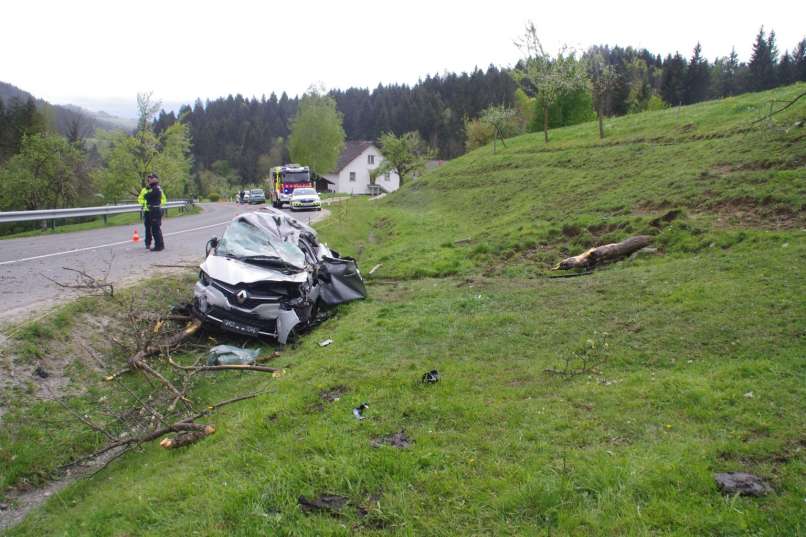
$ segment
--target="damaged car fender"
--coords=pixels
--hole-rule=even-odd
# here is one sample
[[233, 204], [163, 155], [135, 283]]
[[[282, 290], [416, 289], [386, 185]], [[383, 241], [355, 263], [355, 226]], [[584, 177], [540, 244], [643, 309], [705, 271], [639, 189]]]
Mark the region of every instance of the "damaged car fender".
[[367, 293], [356, 261], [348, 257], [340, 258], [325, 256], [318, 272], [318, 278], [321, 283], [320, 299], [324, 304], [331, 306], [365, 298]]

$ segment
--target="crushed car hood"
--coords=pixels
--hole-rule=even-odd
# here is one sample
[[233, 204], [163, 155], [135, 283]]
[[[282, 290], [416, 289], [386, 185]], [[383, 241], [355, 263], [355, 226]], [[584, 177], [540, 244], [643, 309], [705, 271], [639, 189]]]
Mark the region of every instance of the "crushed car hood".
[[199, 267], [209, 276], [230, 285], [236, 285], [240, 283], [248, 284], [263, 281], [294, 282], [303, 283], [307, 278], [307, 273], [303, 271], [289, 274], [263, 266], [243, 262], [237, 259], [214, 255], [210, 255]]

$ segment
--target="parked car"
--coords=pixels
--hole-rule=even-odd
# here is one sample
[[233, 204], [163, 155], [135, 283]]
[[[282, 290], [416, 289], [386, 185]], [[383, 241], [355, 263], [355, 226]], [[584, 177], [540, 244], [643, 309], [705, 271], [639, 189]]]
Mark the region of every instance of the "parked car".
[[258, 204], [265, 203], [266, 199], [264, 190], [260, 189], [253, 189], [249, 191], [250, 196], [249, 199], [249, 204]]
[[240, 202], [243, 204], [248, 204], [250, 201], [250, 191], [244, 191]]
[[314, 188], [297, 188], [292, 191], [289, 203], [292, 211], [308, 209], [312, 209], [321, 211], [321, 200], [318, 194]]
[[354, 259], [340, 256], [319, 241], [313, 229], [280, 210], [267, 207], [261, 210], [242, 214], [234, 218], [220, 239], [214, 238], [208, 242], [207, 257], [200, 267], [199, 279], [195, 285], [193, 307], [195, 315], [205, 322], [231, 332], [257, 337], [275, 338], [282, 344], [294, 340], [299, 331], [309, 327], [321, 311], [339, 304], [367, 297], [364, 283]]

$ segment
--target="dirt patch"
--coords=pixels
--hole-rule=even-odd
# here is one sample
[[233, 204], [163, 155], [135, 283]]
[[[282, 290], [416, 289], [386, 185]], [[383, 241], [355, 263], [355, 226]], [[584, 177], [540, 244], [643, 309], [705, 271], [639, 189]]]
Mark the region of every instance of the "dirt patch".
[[[720, 194], [712, 190], [704, 190], [702, 194], [702, 202], [692, 206], [684, 212], [681, 208], [673, 208], [667, 203], [645, 203], [636, 207], [632, 212], [635, 216], [653, 217], [649, 224], [657, 228], [673, 221], [688, 218], [695, 219], [716, 217], [713, 225], [715, 229], [726, 229], [749, 228], [775, 230], [796, 229], [806, 226], [806, 212], [770, 198], [759, 199], [744, 197], [727, 200], [716, 199]], [[665, 213], [657, 215], [663, 209]]]
[[747, 171], [762, 171], [774, 169], [777, 170], [791, 170], [801, 168], [806, 164], [802, 158], [798, 157], [784, 160], [769, 159], [765, 159], [735, 164], [727, 163], [721, 163], [712, 167], [704, 173], [721, 177], [728, 175], [732, 173]]
[[773, 490], [767, 482], [755, 475], [742, 472], [731, 472], [729, 473], [718, 473], [714, 476], [718, 489], [724, 494], [729, 496], [736, 495], [756, 497], [765, 496]]
[[658, 217], [650, 221], [650, 225], [654, 227], [661, 227], [665, 223], [669, 223], [677, 219], [683, 215], [682, 210], [678, 209], [673, 209]]
[[325, 390], [320, 393], [320, 399], [327, 402], [332, 403], [340, 400], [344, 394], [348, 392], [349, 388], [343, 385], [338, 385]]
[[309, 499], [302, 495], [298, 499], [298, 503], [302, 511], [309, 514], [316, 513], [322, 513], [329, 514], [333, 516], [340, 516], [344, 507], [348, 504], [348, 497], [325, 493], [317, 497]]
[[371, 440], [370, 445], [375, 448], [379, 448], [385, 445], [391, 446], [397, 448], [404, 449], [410, 447], [414, 442], [406, 434], [404, 430], [400, 431], [384, 437], [378, 437]]
[[349, 392], [349, 387], [342, 385], [337, 385], [324, 390], [319, 393], [319, 400], [309, 404], [306, 408], [307, 413], [312, 414], [324, 412], [325, 404], [331, 404], [340, 400], [345, 393]]
[[796, 210], [788, 206], [774, 203], [769, 200], [755, 200], [743, 198], [719, 202], [709, 206], [705, 212], [716, 215], [715, 225], [716, 229], [727, 229], [741, 227], [775, 230], [780, 230], [802, 228], [806, 223], [806, 214], [801, 210]]

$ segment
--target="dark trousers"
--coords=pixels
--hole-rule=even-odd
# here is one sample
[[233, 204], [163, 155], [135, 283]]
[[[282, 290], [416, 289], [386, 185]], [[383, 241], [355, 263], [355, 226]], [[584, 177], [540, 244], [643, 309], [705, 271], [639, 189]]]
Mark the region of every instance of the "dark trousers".
[[150, 220], [151, 231], [154, 241], [154, 250], [160, 250], [164, 249], [164, 242], [161, 228], [162, 214], [162, 209], [158, 207], [152, 207], [148, 212]]
[[152, 231], [150, 215], [150, 211], [143, 211], [143, 222], [145, 231], [144, 236], [144, 243], [146, 248], [149, 248], [152, 242]]

